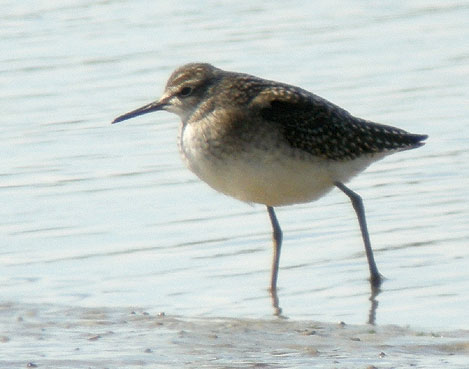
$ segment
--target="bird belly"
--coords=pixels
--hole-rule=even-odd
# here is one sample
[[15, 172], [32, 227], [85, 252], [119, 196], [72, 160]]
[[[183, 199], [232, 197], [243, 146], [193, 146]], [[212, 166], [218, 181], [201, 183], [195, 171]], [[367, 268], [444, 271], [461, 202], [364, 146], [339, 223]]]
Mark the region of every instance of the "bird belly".
[[194, 132], [192, 127], [186, 127], [180, 138], [180, 149], [184, 162], [192, 172], [217, 191], [245, 202], [264, 204], [270, 206], [278, 206], [310, 202], [320, 198], [333, 188], [335, 182], [345, 183], [351, 178], [365, 169], [370, 163], [380, 158], [367, 156], [347, 161], [337, 161], [309, 155], [303, 155], [293, 151], [289, 147], [276, 144], [260, 146], [248, 144], [228, 148], [215, 146]]
[[319, 165], [317, 166], [292, 160], [282, 160], [272, 161], [255, 158], [231, 158], [212, 167], [206, 166], [203, 174], [199, 176], [215, 189], [227, 195], [248, 203], [258, 203], [273, 206], [280, 206], [313, 201], [327, 193], [333, 187], [333, 183], [327, 171]]
[[182, 153], [185, 162], [189, 169], [195, 173], [199, 178], [216, 190], [222, 193], [248, 203], [258, 203], [273, 206], [279, 206], [313, 201], [328, 192], [333, 186], [334, 182], [330, 175], [327, 165], [320, 161], [313, 163], [286, 157], [280, 158], [275, 154], [263, 151], [255, 152], [241, 152], [231, 155], [227, 154], [215, 156], [204, 150], [187, 149], [187, 146]]

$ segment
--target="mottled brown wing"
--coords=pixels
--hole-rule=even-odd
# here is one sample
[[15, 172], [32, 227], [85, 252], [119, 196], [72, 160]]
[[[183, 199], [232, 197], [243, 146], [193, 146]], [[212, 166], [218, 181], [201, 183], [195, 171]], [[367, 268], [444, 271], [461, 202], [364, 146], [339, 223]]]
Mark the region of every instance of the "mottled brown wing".
[[277, 93], [271, 96], [270, 104], [264, 103], [261, 113], [263, 118], [275, 124], [282, 126], [285, 137], [292, 146], [305, 151], [313, 155], [333, 160], [351, 160], [363, 155], [372, 154], [389, 151], [410, 149], [423, 145], [421, 141], [425, 139], [427, 135], [415, 135], [394, 127], [375, 123], [354, 117], [350, 113], [322, 98], [302, 90], [297, 95], [291, 90], [284, 95]]

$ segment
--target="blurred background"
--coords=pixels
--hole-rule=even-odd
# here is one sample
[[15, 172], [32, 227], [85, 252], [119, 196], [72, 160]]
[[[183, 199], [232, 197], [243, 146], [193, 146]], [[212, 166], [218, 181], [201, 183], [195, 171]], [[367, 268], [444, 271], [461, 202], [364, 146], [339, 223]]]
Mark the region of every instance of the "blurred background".
[[363, 197], [377, 265], [386, 279], [381, 292], [371, 303], [367, 265], [356, 217], [347, 197], [336, 190], [315, 203], [279, 208], [277, 214], [284, 231], [279, 284], [280, 305], [288, 318], [365, 324], [373, 311], [376, 323], [451, 329], [468, 328], [469, 250], [469, 142], [469, 1], [277, 1], [261, 2], [179, 1], [101, 1], [79, 0], [64, 2], [3, 0], [0, 18], [0, 142], [0, 293], [4, 302], [42, 306], [113, 307], [135, 306], [187, 317], [219, 317], [270, 318], [273, 312], [268, 291], [271, 257], [271, 228], [264, 206], [243, 204], [215, 192], [182, 166], [176, 143], [179, 118], [163, 111], [111, 127], [112, 118], [159, 98], [172, 71], [185, 62], [204, 61], [224, 69], [244, 72], [300, 86], [341, 106], [360, 117], [429, 135], [426, 147], [398, 154], [375, 164], [348, 185]]

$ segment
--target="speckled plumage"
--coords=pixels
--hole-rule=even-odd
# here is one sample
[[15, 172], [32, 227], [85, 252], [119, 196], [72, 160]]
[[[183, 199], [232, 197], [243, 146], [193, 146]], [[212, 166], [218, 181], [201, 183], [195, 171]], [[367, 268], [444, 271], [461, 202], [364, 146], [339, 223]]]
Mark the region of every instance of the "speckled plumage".
[[[272, 128], [280, 130], [285, 138], [292, 147], [300, 149], [314, 156], [335, 160], [351, 160], [360, 156], [392, 151], [396, 151], [418, 147], [427, 136], [412, 134], [401, 129], [364, 120], [353, 116], [345, 110], [326, 100], [301, 88], [240, 73], [226, 72], [207, 64], [196, 63], [183, 66], [174, 72], [168, 81], [166, 89], [171, 91], [185, 84], [199, 84], [202, 99], [192, 120], [200, 120], [219, 107], [230, 109], [248, 109], [252, 120], [257, 120], [260, 116], [271, 124]], [[251, 123], [243, 121], [248, 127]]]
[[177, 114], [181, 119], [178, 143], [184, 162], [196, 175], [216, 190], [243, 201], [266, 204], [273, 228], [274, 244], [274, 256], [271, 280], [271, 289], [274, 305], [278, 308], [276, 289], [279, 258], [282, 235], [273, 207], [283, 205], [313, 201], [336, 187], [345, 193], [351, 200], [358, 217], [369, 265], [372, 287], [379, 287], [381, 278], [374, 261], [367, 229], [364, 210], [361, 198], [343, 184], [372, 163], [392, 153], [421, 146], [426, 135], [411, 134], [401, 129], [364, 120], [353, 116], [345, 110], [322, 98], [301, 88], [244, 74], [225, 71], [204, 63], [191, 63], [178, 68], [169, 78], [163, 95], [159, 100], [116, 118], [115, 123], [154, 111], [164, 110]]

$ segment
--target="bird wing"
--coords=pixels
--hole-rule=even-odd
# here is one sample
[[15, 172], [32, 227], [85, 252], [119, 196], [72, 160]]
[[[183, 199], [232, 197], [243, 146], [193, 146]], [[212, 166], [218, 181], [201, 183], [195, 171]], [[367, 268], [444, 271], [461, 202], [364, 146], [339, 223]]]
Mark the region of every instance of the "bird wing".
[[279, 126], [282, 130], [285, 138], [292, 147], [305, 151], [312, 155], [333, 160], [351, 160], [363, 155], [371, 155], [382, 152], [410, 149], [424, 144], [420, 142], [428, 136], [411, 134], [401, 129], [357, 118], [338, 106], [318, 96], [293, 86], [285, 85], [280, 86], [276, 85], [263, 90], [251, 104], [258, 105], [262, 118]]

